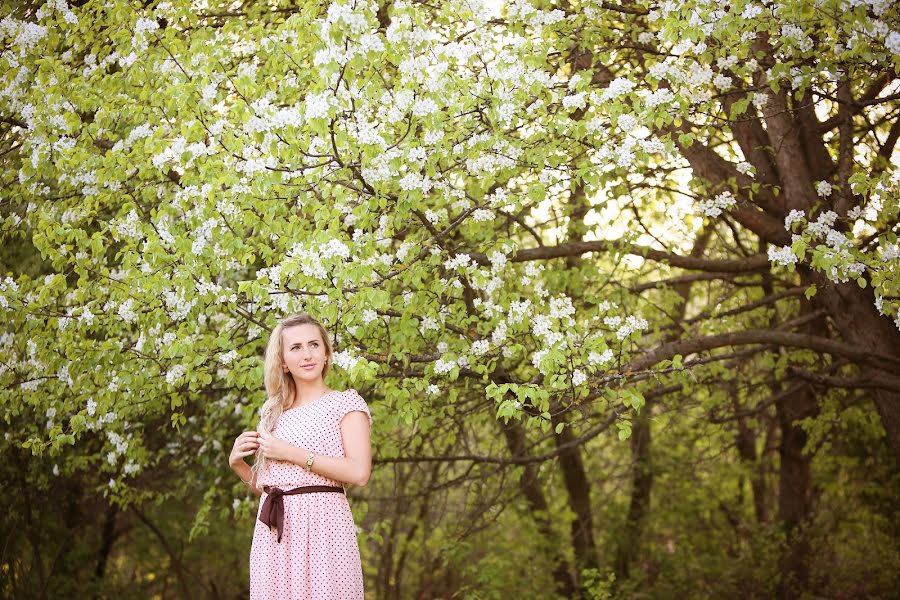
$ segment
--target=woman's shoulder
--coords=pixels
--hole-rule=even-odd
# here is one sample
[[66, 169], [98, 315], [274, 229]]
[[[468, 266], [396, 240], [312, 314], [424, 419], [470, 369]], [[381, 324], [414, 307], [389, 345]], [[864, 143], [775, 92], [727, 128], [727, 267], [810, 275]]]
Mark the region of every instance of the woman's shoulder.
[[344, 390], [334, 390], [332, 393], [333, 398], [340, 402], [361, 402], [365, 403], [365, 401], [357, 389], [353, 388], [349, 388]]
[[368, 418], [370, 426], [372, 422], [372, 416], [368, 405], [358, 390], [351, 388], [335, 395], [336, 400], [333, 405], [338, 422], [342, 421], [345, 415], [352, 412], [357, 411], [364, 413]]

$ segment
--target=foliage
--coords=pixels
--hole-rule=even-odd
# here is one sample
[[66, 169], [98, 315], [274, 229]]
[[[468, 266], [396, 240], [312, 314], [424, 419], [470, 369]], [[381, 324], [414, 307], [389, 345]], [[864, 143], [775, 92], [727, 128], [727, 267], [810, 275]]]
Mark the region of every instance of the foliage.
[[[335, 334], [335, 388], [356, 387], [372, 405], [378, 472], [367, 490], [356, 490], [368, 578], [379, 596], [500, 597], [551, 589], [558, 561], [588, 597], [737, 594], [752, 583], [764, 598], [807, 567], [784, 563], [806, 526], [811, 543], [832, 553], [812, 555], [806, 587], [841, 595], [886, 593], [897, 578], [855, 563], [835, 582], [833, 567], [868, 538], [896, 565], [897, 486], [900, 313], [896, 96], [900, 58], [897, 6], [881, 0], [791, 0], [783, 2], [508, 2], [495, 10], [478, 2], [155, 2], [4, 3], [0, 25], [0, 173], [3, 179], [0, 386], [5, 481], [70, 503], [35, 546], [19, 536], [3, 559], [3, 591], [38, 589], [69, 595], [84, 580], [115, 596], [137, 579], [145, 592], [219, 595], [244, 586], [241, 558], [210, 562], [205, 549], [237, 547], [255, 512], [225, 468], [226, 449], [239, 430], [255, 426], [263, 396], [261, 362], [266, 333], [284, 313], [308, 310]], [[85, 535], [56, 564], [41, 557], [68, 515], [113, 511], [111, 547], [103, 546], [102, 518], [79, 524]], [[788, 459], [812, 471], [796, 532], [777, 502], [787, 483], [776, 475]], [[25, 497], [4, 519], [3, 531], [36, 532]], [[539, 550], [549, 556], [546, 569], [516, 578]], [[638, 492], [642, 464], [655, 478], [644, 499]], [[154, 542], [126, 532], [160, 522]], [[795, 433], [803, 455], [777, 450]], [[87, 555], [110, 566], [106, 579], [84, 561]], [[627, 578], [613, 563], [618, 552], [630, 569]], [[891, 466], [873, 470], [868, 452]]]

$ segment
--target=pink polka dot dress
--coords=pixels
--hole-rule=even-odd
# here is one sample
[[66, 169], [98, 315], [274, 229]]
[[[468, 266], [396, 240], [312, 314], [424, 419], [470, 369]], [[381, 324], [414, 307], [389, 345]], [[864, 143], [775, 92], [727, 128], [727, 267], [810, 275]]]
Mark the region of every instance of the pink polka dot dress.
[[[267, 495], [264, 491], [260, 499], [250, 555], [250, 600], [362, 600], [364, 596], [362, 570], [354, 520], [345, 494], [332, 492], [299, 494], [283, 497], [284, 523], [281, 542], [277, 542], [277, 533], [258, 519]], [[342, 418], [351, 411], [362, 411], [371, 419], [368, 406], [355, 389], [330, 392], [311, 403], [284, 411], [276, 424], [273, 434], [280, 439], [322, 455], [344, 457], [340, 425]], [[340, 482], [307, 471], [304, 467], [284, 461], [271, 461], [258, 478], [258, 487], [274, 486], [286, 491], [295, 487], [313, 485], [342, 486]]]

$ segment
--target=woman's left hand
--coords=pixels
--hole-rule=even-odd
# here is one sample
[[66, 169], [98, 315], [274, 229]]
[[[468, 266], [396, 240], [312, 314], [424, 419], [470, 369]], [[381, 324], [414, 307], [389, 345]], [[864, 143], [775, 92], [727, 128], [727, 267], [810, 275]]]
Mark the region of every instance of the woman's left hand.
[[266, 458], [270, 460], [285, 461], [289, 461], [296, 451], [296, 447], [289, 443], [276, 437], [270, 433], [260, 431], [258, 440], [260, 453]]

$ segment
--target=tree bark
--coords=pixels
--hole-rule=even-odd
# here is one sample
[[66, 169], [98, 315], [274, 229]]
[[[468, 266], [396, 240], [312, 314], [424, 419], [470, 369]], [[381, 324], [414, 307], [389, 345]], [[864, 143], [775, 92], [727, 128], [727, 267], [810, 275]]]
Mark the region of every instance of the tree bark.
[[[768, 513], [766, 503], [766, 489], [764, 475], [764, 470], [758, 461], [756, 449], [756, 434], [748, 427], [746, 417], [737, 418], [737, 428], [736, 445], [741, 461], [753, 469], [750, 479], [750, 483], [753, 500], [754, 512], [758, 523], [768, 522]], [[735, 398], [735, 411], [739, 412], [739, 406]]]
[[[815, 299], [819, 305], [827, 310], [832, 321], [844, 340], [860, 349], [863, 353], [900, 357], [900, 333], [889, 318], [878, 314], [874, 306], [874, 294], [870, 288], [861, 289], [855, 284], [834, 284], [819, 273], [808, 272], [811, 280], [818, 285]], [[876, 387], [872, 392], [877, 410], [896, 460], [900, 464], [900, 392]], [[882, 377], [883, 371], [867, 363], [859, 364], [864, 379], [877, 380]]]
[[798, 422], [816, 412], [817, 404], [813, 390], [808, 384], [794, 394], [775, 404], [781, 433], [779, 481], [779, 518], [786, 535], [786, 546], [779, 560], [781, 578], [778, 589], [778, 597], [784, 600], [798, 597], [809, 585], [809, 542], [803, 527], [809, 517], [812, 507], [810, 469], [811, 457], [804, 454], [808, 436]]
[[640, 546], [645, 520], [649, 507], [654, 476], [650, 460], [651, 429], [650, 424], [651, 406], [649, 400], [642, 412], [633, 422], [631, 438], [631, 450], [633, 463], [632, 474], [632, 488], [623, 538], [617, 549], [615, 564], [616, 581], [624, 581], [630, 577], [631, 565], [637, 556]]
[[[575, 593], [575, 582], [572, 577], [568, 562], [559, 551], [559, 541], [552, 527], [548, 503], [542, 490], [535, 465], [527, 464], [519, 481], [519, 485], [537, 527], [551, 552], [549, 562], [553, 569], [553, 576], [557, 586], [557, 592], [566, 597], [573, 597]], [[506, 425], [499, 423], [511, 454], [515, 456], [520, 456], [526, 454], [525, 443], [525, 434], [518, 422], [511, 421]]]
[[107, 508], [103, 525], [101, 544], [98, 554], [97, 564], [95, 570], [95, 579], [102, 580], [105, 574], [106, 567], [116, 536], [115, 528], [117, 515], [119, 510], [117, 506], [110, 504]]
[[[579, 447], [571, 447], [560, 453], [559, 460], [570, 507], [575, 514], [575, 518], [571, 525], [571, 536], [576, 565], [576, 583], [580, 588], [581, 570], [589, 568], [598, 568], [597, 550], [593, 532], [593, 522], [590, 495], [590, 486], [585, 471]], [[561, 446], [574, 440], [572, 429], [566, 426], [560, 434], [554, 436], [557, 446]], [[554, 417], [550, 420], [554, 427], [565, 419]]]
[[[786, 545], [780, 557], [779, 564], [781, 576], [778, 587], [779, 600], [788, 600], [799, 597], [809, 587], [809, 542], [804, 526], [808, 521], [812, 508], [811, 474], [810, 469], [812, 457], [806, 450], [808, 436], [800, 424], [802, 420], [818, 413], [818, 403], [812, 386], [801, 384], [794, 393], [782, 397], [775, 405], [781, 435], [779, 481], [778, 516], [786, 536]], [[802, 326], [808, 332], [823, 331], [828, 327], [823, 317]], [[801, 306], [801, 312], [812, 312], [813, 306], [804, 302]]]

